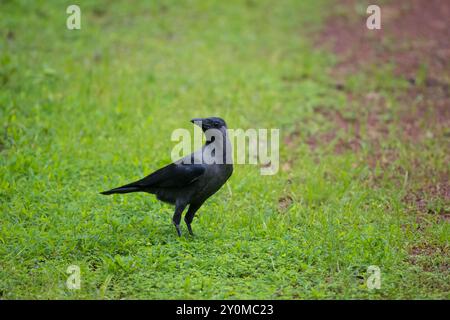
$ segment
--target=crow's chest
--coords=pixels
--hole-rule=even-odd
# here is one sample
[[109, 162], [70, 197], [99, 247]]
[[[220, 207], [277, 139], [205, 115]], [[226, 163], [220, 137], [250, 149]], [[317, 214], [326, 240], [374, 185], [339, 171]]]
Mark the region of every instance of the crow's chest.
[[232, 165], [217, 165], [206, 173], [202, 180], [203, 186], [196, 195], [200, 198], [207, 198], [212, 195], [220, 189], [225, 183], [231, 175], [233, 170]]

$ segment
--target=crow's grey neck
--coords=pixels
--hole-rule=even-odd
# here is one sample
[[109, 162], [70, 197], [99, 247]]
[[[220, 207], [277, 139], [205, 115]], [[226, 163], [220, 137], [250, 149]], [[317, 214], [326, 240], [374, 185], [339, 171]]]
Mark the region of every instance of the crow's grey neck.
[[231, 144], [229, 138], [227, 134], [227, 130], [224, 126], [220, 129], [221, 135], [221, 139], [215, 139], [215, 137], [212, 137], [212, 139], [206, 142], [202, 149], [203, 152], [207, 147], [212, 149], [216, 152], [221, 152], [222, 154], [222, 158], [223, 164], [227, 163], [227, 155], [229, 156], [231, 153]]

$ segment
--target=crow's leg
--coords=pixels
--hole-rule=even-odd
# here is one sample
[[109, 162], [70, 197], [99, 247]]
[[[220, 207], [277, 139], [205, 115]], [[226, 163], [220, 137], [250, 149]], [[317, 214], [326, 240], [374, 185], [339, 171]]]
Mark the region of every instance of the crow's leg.
[[186, 207], [186, 205], [185, 204], [181, 205], [180, 204], [176, 204], [175, 213], [174, 211], [173, 219], [172, 219], [177, 231], [178, 236], [181, 236], [181, 232], [180, 225], [181, 217], [182, 213]]
[[194, 236], [191, 226], [191, 224], [195, 214], [198, 210], [202, 204], [190, 204], [189, 208], [184, 218], [186, 224], [190, 235]]

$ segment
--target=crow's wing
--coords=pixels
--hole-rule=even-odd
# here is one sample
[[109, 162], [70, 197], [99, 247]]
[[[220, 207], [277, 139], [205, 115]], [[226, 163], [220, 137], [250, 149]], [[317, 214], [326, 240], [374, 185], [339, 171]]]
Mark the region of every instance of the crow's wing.
[[204, 173], [206, 169], [204, 165], [200, 164], [177, 164], [173, 163], [169, 165], [158, 170], [153, 173], [142, 179], [125, 186], [123, 187], [132, 187], [147, 188], [151, 187], [174, 188], [178, 188], [186, 186], [197, 180]]

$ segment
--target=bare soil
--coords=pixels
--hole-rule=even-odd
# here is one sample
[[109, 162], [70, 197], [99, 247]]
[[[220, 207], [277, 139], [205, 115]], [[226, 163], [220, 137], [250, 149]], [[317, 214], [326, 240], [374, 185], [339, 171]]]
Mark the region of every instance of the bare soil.
[[[367, 16], [356, 13], [356, 0], [345, 0], [339, 4], [346, 9], [331, 15], [317, 41], [318, 45], [330, 49], [339, 57], [339, 61], [331, 72], [336, 81], [336, 89], [346, 92], [349, 105], [371, 106], [364, 116], [346, 120], [338, 111], [316, 110], [334, 123], [338, 129], [344, 130], [350, 134], [347, 140], [340, 139], [335, 146], [335, 153], [349, 151], [358, 152], [363, 142], [372, 149], [366, 160], [371, 167], [379, 166], [388, 167], [398, 156], [395, 150], [382, 149], [379, 143], [389, 135], [389, 127], [393, 120], [398, 128], [397, 136], [403, 143], [420, 144], [425, 138], [438, 139], [443, 142], [443, 148], [449, 151], [450, 105], [449, 83], [450, 67], [450, 1], [440, 0], [426, 0], [394, 1], [380, 4], [382, 26], [382, 30], [369, 30], [365, 26]], [[384, 116], [392, 112], [378, 92], [368, 92], [363, 95], [356, 95], [345, 88], [344, 79], [355, 72], [366, 72], [387, 64], [393, 65], [394, 75], [408, 80], [409, 86], [401, 92], [395, 93], [398, 105], [391, 120], [386, 120]], [[427, 168], [427, 173], [435, 177], [422, 182], [419, 190], [411, 191], [404, 201], [411, 203], [421, 212], [428, 212], [426, 199], [439, 198], [450, 204], [450, 196], [448, 178], [449, 172], [433, 172], [432, 168]], [[335, 138], [337, 129], [309, 138], [308, 143], [313, 151], [318, 144], [327, 144]], [[444, 220], [448, 220], [449, 213], [444, 210], [438, 213]], [[366, 128], [365, 133], [361, 133], [362, 124]], [[419, 171], [419, 159], [414, 159], [418, 164]], [[425, 174], [418, 174], [422, 178]]]

